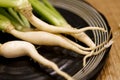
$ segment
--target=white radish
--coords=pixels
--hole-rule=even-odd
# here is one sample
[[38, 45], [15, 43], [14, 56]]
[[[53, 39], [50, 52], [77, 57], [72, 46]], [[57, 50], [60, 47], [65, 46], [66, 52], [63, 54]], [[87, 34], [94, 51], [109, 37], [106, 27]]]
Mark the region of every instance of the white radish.
[[63, 33], [67, 34], [74, 33], [78, 33], [88, 30], [99, 30], [106, 31], [102, 28], [96, 27], [87, 27], [79, 29], [73, 28], [57, 27], [49, 24], [48, 24], [34, 16], [35, 15], [30, 15], [32, 16], [27, 17], [28, 19], [31, 23], [32, 24], [38, 29], [40, 30], [49, 32], [54, 33]]
[[51, 68], [57, 72], [55, 73], [57, 73], [63, 77], [67, 80], [74, 80], [71, 76], [64, 72], [59, 69], [57, 65], [53, 62], [45, 58], [41, 55], [38, 53], [33, 44], [30, 43], [25, 41], [11, 41], [7, 42], [1, 45], [0, 48], [0, 55], [5, 57], [8, 58], [14, 58], [24, 56], [28, 56], [32, 58], [34, 60], [38, 62], [38, 63], [43, 65], [49, 68]]
[[78, 33], [88, 30], [100, 30], [105, 31], [104, 28], [94, 27], [88, 27], [80, 29], [78, 29], [71, 27], [57, 27], [49, 24], [36, 17], [32, 12], [32, 8], [31, 5], [28, 0], [26, 0], [26, 5], [25, 6], [21, 8], [22, 7], [17, 7], [16, 10], [17, 10], [23, 14], [30, 22], [33, 26], [40, 30], [49, 32], [54, 33], [63, 33], [67, 34], [74, 33]]
[[38, 45], [45, 45], [54, 46], [58, 46], [71, 50], [80, 54], [81, 54], [85, 55], [91, 53], [87, 51], [85, 51], [72, 44], [71, 43], [60, 36], [50, 33], [42, 31], [35, 31], [23, 32], [16, 30], [12, 27], [8, 27], [6, 31], [7, 32], [11, 34], [16, 37], [21, 39], [32, 43]]

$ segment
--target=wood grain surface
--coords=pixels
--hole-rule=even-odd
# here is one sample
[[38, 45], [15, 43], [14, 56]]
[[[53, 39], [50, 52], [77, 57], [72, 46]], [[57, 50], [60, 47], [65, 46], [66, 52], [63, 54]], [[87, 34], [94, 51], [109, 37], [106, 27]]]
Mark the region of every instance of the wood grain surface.
[[[119, 28], [117, 27], [120, 27], [120, 0], [85, 0], [93, 6], [105, 16], [112, 30], [112, 33], [116, 33], [114, 32], [118, 31]], [[120, 36], [118, 36], [115, 40], [113, 45], [112, 46], [109, 56], [107, 59], [105, 66], [104, 65], [103, 69], [99, 75], [97, 79], [98, 80], [120, 80]]]

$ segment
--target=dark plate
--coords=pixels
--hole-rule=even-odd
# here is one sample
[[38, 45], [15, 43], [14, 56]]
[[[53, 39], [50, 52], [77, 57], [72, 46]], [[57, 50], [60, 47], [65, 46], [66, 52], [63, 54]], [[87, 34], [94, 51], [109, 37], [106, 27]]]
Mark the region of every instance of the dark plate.
[[[82, 66], [83, 62], [82, 60], [84, 56], [76, 54], [75, 52], [59, 47], [55, 46], [53, 47], [45, 46], [41, 46], [38, 50], [39, 53], [45, 57], [55, 62], [60, 68], [62, 70], [66, 72], [72, 76], [77, 80], [95, 80], [97, 74], [102, 68], [109, 52], [110, 48], [107, 49], [99, 54], [99, 55], [91, 57], [87, 60], [87, 63], [85, 67]], [[3, 57], [0, 57], [0, 80], [63, 80], [65, 79], [55, 73], [52, 69], [48, 69], [30, 59], [29, 57], [25, 56], [23, 57], [15, 58], [11, 59], [7, 59]], [[89, 26], [95, 26], [104, 27], [109, 32], [110, 30], [110, 28], [104, 16], [90, 5], [87, 3], [81, 0], [50, 0], [56, 7], [60, 12], [73, 27], [79, 28]], [[86, 32], [91, 38], [95, 43], [97, 45], [101, 43], [107, 39], [109, 34], [109, 33], [104, 33], [100, 31], [96, 31], [96, 30], [94, 31], [86, 31]], [[0, 42], [3, 43], [7, 41], [13, 40], [17, 40], [18, 39], [9, 34], [0, 32]], [[81, 45], [85, 46], [83, 43], [79, 42], [77, 42]], [[73, 40], [75, 40], [75, 39], [68, 36], [70, 38]]]

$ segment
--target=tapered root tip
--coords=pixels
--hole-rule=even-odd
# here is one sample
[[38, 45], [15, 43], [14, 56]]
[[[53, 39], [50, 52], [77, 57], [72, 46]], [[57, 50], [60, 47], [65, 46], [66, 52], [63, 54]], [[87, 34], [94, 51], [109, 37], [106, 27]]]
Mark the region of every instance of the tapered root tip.
[[78, 30], [81, 32], [89, 30], [99, 30], [105, 32], [106, 32], [108, 31], [103, 28], [97, 27], [86, 27]]
[[102, 32], [106, 32], [108, 31], [103, 28], [97, 27], [93, 29], [104, 31]]
[[102, 31], [106, 32], [108, 31], [103, 28], [102, 29], [102, 30]]
[[115, 41], [111, 40], [103, 47], [107, 48], [111, 46], [114, 42]]

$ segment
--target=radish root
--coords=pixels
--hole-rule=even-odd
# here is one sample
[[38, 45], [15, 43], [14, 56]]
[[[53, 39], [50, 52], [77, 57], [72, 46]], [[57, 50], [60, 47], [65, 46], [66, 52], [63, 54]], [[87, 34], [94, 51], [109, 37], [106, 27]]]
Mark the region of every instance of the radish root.
[[38, 63], [43, 65], [54, 70], [60, 75], [66, 79], [69, 80], [74, 80], [71, 76], [64, 72], [59, 69], [57, 65], [53, 62], [45, 58], [37, 52], [37, 51], [34, 46], [34, 45], [31, 44], [31, 43], [24, 41], [10, 41], [8, 42], [7, 42], [1, 45], [0, 48], [0, 55], [5, 57], [8, 58], [14, 58], [24, 56], [28, 56], [32, 58], [34, 60], [38, 62]]
[[[86, 64], [86, 61], [88, 57], [90, 57], [94, 55], [97, 55], [103, 51], [107, 48], [111, 46], [113, 44], [115, 37], [114, 37], [111, 39], [110, 40], [111, 36], [111, 30], [107, 40], [102, 43], [99, 45], [93, 48], [90, 54], [86, 55], [85, 56], [83, 59], [83, 66], [87, 65]], [[117, 34], [117, 36], [118, 36], [118, 35]], [[98, 50], [97, 51], [97, 49], [98, 49]]]

